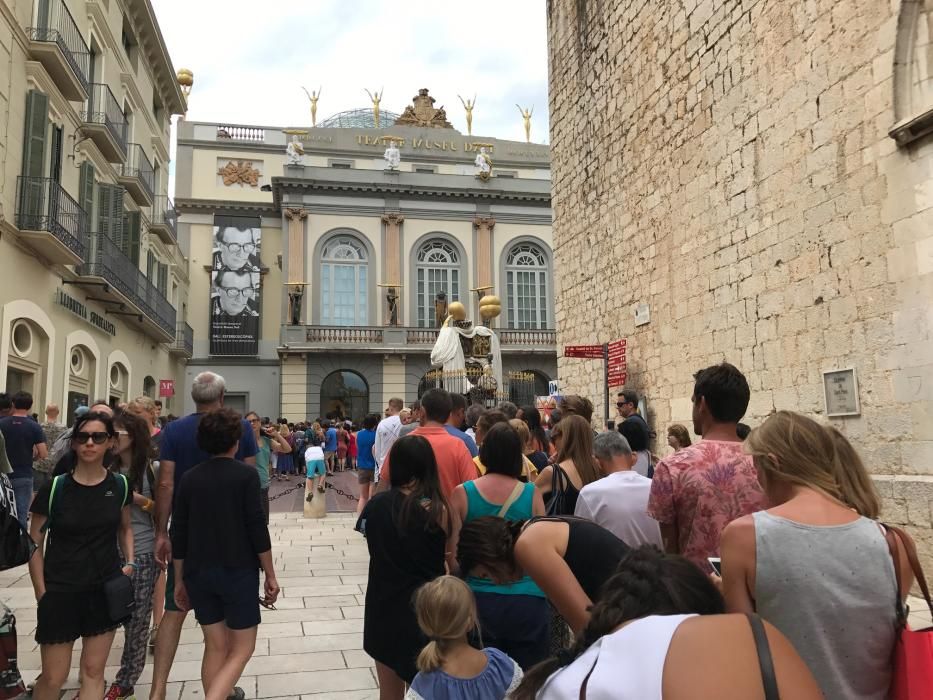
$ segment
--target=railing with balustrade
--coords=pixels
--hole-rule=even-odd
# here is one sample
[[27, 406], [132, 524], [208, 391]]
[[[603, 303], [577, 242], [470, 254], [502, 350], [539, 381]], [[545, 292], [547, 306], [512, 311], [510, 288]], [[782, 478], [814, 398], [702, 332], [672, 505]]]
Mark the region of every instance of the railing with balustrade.
[[172, 240], [177, 240], [177, 213], [173, 201], [167, 195], [157, 195], [153, 201], [151, 226], [161, 226], [170, 231]]
[[89, 85], [90, 51], [75, 21], [63, 0], [37, 0], [37, 26], [28, 28], [27, 32], [32, 41], [53, 43], [58, 46], [75, 75], [86, 91]]
[[383, 343], [383, 329], [376, 327], [345, 327], [323, 326], [312, 326], [307, 328], [306, 335], [307, 342], [342, 344], [357, 344], [361, 345], [378, 344]]
[[[397, 327], [393, 326], [378, 327], [306, 326], [305, 331], [305, 342], [312, 343], [365, 346], [382, 344], [391, 345], [396, 344], [410, 346], [432, 346], [437, 340], [439, 329], [431, 328]], [[556, 342], [556, 332], [552, 330], [533, 330], [495, 329], [502, 347], [553, 348]]]
[[218, 125], [216, 135], [217, 140], [227, 140], [261, 142], [265, 141], [265, 130], [259, 127], [228, 125]]

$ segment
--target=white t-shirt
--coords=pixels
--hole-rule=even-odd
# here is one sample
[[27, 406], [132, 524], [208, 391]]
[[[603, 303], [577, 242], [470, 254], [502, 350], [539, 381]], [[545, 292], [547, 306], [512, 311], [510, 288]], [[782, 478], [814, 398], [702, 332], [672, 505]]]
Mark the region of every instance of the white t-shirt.
[[377, 427], [374, 448], [373, 452], [377, 467], [378, 471], [384, 462], [392, 445], [399, 436], [400, 431], [402, 427], [401, 420], [397, 414], [381, 420]]
[[305, 452], [305, 461], [309, 463], [315, 461], [324, 461], [324, 455], [322, 447], [319, 445], [317, 446], [309, 446]]
[[618, 471], [587, 485], [581, 491], [576, 502], [575, 515], [591, 520], [610, 531], [631, 547], [637, 547], [643, 544], [653, 544], [663, 549], [659, 523], [646, 514], [652, 481], [633, 471]]

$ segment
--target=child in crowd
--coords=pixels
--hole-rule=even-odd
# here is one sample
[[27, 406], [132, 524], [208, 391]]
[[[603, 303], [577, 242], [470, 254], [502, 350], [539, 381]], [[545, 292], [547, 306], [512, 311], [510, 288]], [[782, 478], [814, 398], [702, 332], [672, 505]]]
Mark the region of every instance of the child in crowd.
[[316, 487], [319, 493], [325, 493], [325, 479], [327, 474], [323, 443], [319, 434], [313, 432], [308, 442], [309, 445], [305, 452], [307, 491], [306, 501], [310, 502], [313, 498], [315, 485], [313, 481], [317, 480]]
[[506, 654], [494, 648], [477, 649], [471, 646], [467, 635], [479, 629], [475, 602], [471, 590], [461, 579], [446, 574], [422, 586], [416, 594], [414, 603], [419, 627], [430, 641], [419, 654], [416, 662], [419, 672], [415, 677], [406, 696], [406, 700], [463, 700], [479, 698], [486, 700], [502, 700], [510, 696], [522, 680], [522, 671], [519, 665]]

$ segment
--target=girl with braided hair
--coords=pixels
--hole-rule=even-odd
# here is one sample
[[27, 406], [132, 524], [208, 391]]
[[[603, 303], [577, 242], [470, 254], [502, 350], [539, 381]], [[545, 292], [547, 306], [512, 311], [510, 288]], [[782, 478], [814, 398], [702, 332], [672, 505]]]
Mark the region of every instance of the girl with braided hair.
[[465, 523], [459, 534], [457, 557], [463, 575], [486, 579], [500, 585], [517, 582], [527, 575], [536, 584], [575, 633], [579, 634], [589, 620], [589, 608], [597, 599], [602, 585], [614, 573], [619, 562], [629, 549], [625, 543], [609, 531], [590, 521], [570, 516], [534, 518], [526, 521], [511, 522], [495, 516], [483, 516]]
[[724, 600], [706, 575], [690, 561], [646, 545], [625, 555], [616, 572], [605, 584], [599, 602], [592, 606], [590, 620], [578, 637], [576, 644], [562, 657], [548, 660], [528, 671], [512, 700], [562, 700], [567, 698], [610, 697], [620, 700], [733, 700], [768, 700], [780, 698], [815, 700], [823, 697], [811, 674], [786, 638], [775, 628], [755, 617], [751, 619], [743, 615], [724, 615]]

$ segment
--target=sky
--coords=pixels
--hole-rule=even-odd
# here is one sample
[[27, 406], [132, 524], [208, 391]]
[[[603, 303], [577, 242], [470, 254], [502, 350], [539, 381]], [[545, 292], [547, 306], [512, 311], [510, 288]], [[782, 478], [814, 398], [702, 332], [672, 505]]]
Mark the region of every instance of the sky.
[[400, 114], [421, 88], [428, 88], [455, 128], [466, 133], [465, 116], [458, 95], [471, 99], [477, 95], [473, 118], [473, 135], [524, 141], [523, 121], [515, 104], [534, 108], [531, 141], [547, 144], [547, 60], [545, 3], [540, 0], [472, 0], [468, 2], [373, 0], [151, 0], [176, 70], [183, 67], [195, 73], [187, 120], [262, 126], [310, 126], [309, 102], [301, 87], [321, 91], [317, 114], [318, 121], [343, 110], [372, 106], [364, 90], [384, 92], [380, 107]]

